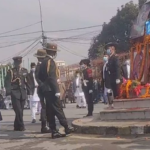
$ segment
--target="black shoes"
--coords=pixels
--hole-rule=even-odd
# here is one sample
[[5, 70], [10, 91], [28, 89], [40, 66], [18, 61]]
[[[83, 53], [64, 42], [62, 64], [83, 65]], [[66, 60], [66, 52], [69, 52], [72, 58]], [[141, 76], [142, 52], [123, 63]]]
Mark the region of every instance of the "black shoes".
[[74, 128], [72, 127], [69, 127], [65, 128], [65, 132], [67, 136], [68, 135], [74, 132]]
[[33, 118], [32, 123], [36, 123], [36, 120], [34, 119]]
[[65, 137], [68, 135], [69, 135], [75, 131], [73, 127], [66, 127], [65, 130], [65, 134], [58, 133], [60, 132], [56, 130], [52, 131], [52, 139], [60, 138]]
[[52, 131], [52, 139], [60, 138], [65, 137], [66, 137], [66, 134], [62, 134], [57, 131]]
[[89, 113], [85, 116], [83, 117], [90, 117], [94, 115], [91, 113]]
[[41, 128], [41, 133], [51, 133], [51, 131], [48, 127], [45, 127]]
[[14, 131], [23, 131], [27, 130], [23, 127], [19, 128], [14, 128]]

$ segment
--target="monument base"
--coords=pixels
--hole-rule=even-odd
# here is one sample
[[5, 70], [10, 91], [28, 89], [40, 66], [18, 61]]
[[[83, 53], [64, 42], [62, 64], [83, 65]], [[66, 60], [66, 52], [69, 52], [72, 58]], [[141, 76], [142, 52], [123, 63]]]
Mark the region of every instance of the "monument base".
[[104, 121], [117, 120], [150, 120], [150, 109], [144, 108], [138, 108], [136, 109], [119, 109], [109, 110], [105, 110], [100, 112], [100, 120]]
[[76, 129], [76, 133], [86, 134], [99, 135], [103, 136], [110, 135], [116, 136], [117, 135], [128, 135], [126, 136], [137, 135], [150, 134], [150, 121], [144, 120], [146, 121], [140, 120], [130, 120], [126, 121], [122, 120], [101, 121], [99, 118], [99, 115], [97, 115], [97, 119], [94, 117], [85, 118], [74, 120], [72, 124], [75, 129]]
[[114, 108], [117, 109], [123, 109], [138, 108], [150, 108], [150, 98], [134, 98], [130, 99], [120, 99], [114, 100], [114, 104], [113, 102], [114, 105]]

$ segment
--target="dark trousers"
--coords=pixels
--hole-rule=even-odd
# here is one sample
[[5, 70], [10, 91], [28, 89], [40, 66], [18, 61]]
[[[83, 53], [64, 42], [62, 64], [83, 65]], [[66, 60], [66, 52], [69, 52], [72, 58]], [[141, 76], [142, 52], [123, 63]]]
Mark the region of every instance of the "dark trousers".
[[46, 103], [46, 107], [48, 114], [49, 127], [50, 127], [52, 131], [55, 131], [56, 129], [55, 116], [57, 117], [61, 125], [65, 128], [69, 127], [68, 126], [66, 118], [64, 113], [62, 107], [60, 99], [56, 97], [54, 92], [45, 92]]
[[111, 88], [113, 92], [114, 97], [115, 99], [118, 95], [119, 97], [118, 85], [117, 86], [116, 82], [112, 82], [111, 84]]
[[93, 101], [93, 94], [91, 93], [88, 92], [90, 91], [86, 91], [84, 92], [85, 96], [88, 106], [88, 114], [93, 114], [93, 108], [94, 110]]
[[23, 98], [17, 99], [16, 97], [12, 96], [11, 97], [13, 109], [15, 113], [14, 130], [15, 129], [24, 129], [23, 114], [24, 107], [25, 103], [25, 100], [21, 99]]
[[61, 100], [61, 102], [62, 108], [66, 108], [66, 106], [65, 99]]
[[45, 128], [47, 125], [47, 115], [46, 106], [44, 94], [42, 90], [43, 89], [38, 88], [38, 96], [39, 96], [42, 109], [41, 110], [41, 128]]

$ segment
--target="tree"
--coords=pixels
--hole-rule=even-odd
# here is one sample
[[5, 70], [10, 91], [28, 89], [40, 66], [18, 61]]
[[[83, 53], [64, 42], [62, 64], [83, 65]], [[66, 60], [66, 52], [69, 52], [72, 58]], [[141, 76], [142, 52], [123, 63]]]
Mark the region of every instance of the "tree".
[[117, 51], [118, 53], [125, 52], [129, 51], [130, 47], [130, 43], [129, 40], [132, 23], [136, 18], [138, 14], [138, 5], [134, 4], [132, 1], [122, 6], [121, 5], [121, 9], [118, 9], [117, 12], [116, 16], [112, 17], [112, 18], [108, 24], [104, 23], [103, 26], [101, 33], [95, 38], [94, 37], [93, 43], [90, 48], [89, 51], [89, 58], [92, 59], [93, 59], [101, 55], [104, 48], [101, 47], [104, 47], [106, 43], [110, 42], [114, 42], [114, 41], [119, 43], [118, 51]]
[[138, 0], [139, 6], [140, 9], [147, 0]]

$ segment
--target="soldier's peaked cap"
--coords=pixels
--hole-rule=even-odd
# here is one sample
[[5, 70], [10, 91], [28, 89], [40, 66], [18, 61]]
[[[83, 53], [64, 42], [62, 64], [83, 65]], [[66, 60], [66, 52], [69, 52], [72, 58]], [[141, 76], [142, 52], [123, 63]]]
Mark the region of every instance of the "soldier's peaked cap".
[[22, 60], [22, 56], [17, 56], [12, 58], [14, 59], [12, 60], [17, 61], [21, 61]]
[[36, 54], [34, 54], [35, 57], [40, 58], [45, 58], [47, 54], [46, 52], [47, 51], [43, 49], [39, 49], [39, 51], [38, 49]]
[[88, 59], [82, 59], [79, 64], [82, 65], [83, 64], [87, 64], [85, 65], [90, 66], [90, 60]]
[[118, 45], [118, 43], [116, 42], [110, 42], [105, 45], [105, 49], [107, 49], [109, 47], [114, 46], [116, 49]]
[[53, 43], [47, 43], [45, 47], [44, 48], [45, 50], [54, 51], [54, 52], [61, 51], [57, 49], [57, 44]]

